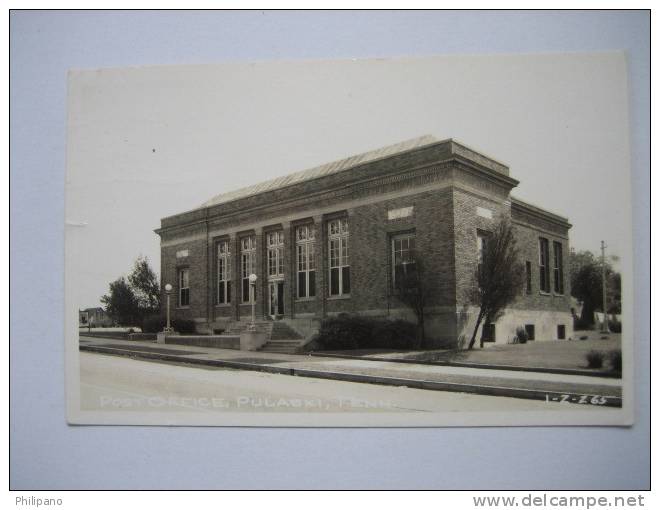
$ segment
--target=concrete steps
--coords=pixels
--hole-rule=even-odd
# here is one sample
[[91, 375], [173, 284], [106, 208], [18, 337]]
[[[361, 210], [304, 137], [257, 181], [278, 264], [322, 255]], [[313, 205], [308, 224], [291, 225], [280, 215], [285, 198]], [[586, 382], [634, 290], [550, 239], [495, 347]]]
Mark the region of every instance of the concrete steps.
[[303, 337], [300, 335], [286, 323], [281, 321], [276, 321], [272, 323], [272, 328], [270, 338], [272, 340], [299, 340]]
[[[263, 352], [284, 353], [295, 353], [300, 351], [305, 342], [305, 337], [301, 334], [284, 320], [260, 320], [255, 322], [257, 331], [265, 333], [268, 340], [259, 350]], [[247, 330], [251, 322], [246, 320], [236, 321], [227, 322], [221, 336], [224, 337], [236, 338], [240, 337], [241, 333]]]

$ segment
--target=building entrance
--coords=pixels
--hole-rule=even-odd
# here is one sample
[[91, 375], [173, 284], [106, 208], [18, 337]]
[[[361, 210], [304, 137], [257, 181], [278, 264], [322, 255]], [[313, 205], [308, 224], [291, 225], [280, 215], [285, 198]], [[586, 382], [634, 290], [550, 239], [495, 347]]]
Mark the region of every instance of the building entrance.
[[284, 315], [284, 280], [269, 281], [269, 315], [273, 318]]

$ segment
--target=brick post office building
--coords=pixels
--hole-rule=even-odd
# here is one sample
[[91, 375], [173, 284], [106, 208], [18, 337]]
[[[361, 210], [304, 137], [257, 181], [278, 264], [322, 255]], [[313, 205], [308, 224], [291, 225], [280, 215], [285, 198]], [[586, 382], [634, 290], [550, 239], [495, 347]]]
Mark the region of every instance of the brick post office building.
[[391, 318], [406, 317], [414, 320], [412, 312], [396, 299], [395, 280], [404, 265], [414, 263], [413, 256], [423, 258], [428, 295], [425, 319], [427, 336], [437, 345], [460, 345], [471, 333], [476, 313], [466, 300], [467, 289], [473, 284], [481, 243], [501, 214], [511, 218], [527, 277], [519, 298], [494, 325], [489, 325], [489, 335], [496, 343], [512, 341], [517, 327], [525, 327], [534, 340], [565, 339], [572, 334], [568, 264], [568, 220], [512, 197], [511, 190], [518, 185], [505, 165], [454, 140], [439, 140], [426, 136], [216, 196], [197, 209], [161, 219], [161, 283], [174, 285], [172, 316], [196, 321], [199, 332], [240, 328], [251, 319], [249, 274], [257, 274], [255, 305], [258, 320], [282, 320], [307, 337], [323, 318], [344, 312]]

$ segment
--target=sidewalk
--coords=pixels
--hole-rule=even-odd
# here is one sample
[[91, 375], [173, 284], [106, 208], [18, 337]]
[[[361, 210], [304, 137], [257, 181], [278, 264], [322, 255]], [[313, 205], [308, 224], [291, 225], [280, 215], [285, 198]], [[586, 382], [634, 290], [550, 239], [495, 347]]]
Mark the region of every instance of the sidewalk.
[[192, 364], [222, 368], [250, 370], [298, 376], [397, 386], [404, 386], [432, 390], [474, 393], [488, 395], [590, 404], [593, 396], [604, 397], [596, 400], [600, 405], [621, 407], [621, 381], [616, 379], [589, 376], [450, 366], [442, 366], [357, 359], [352, 359], [231, 350], [136, 341], [126, 341], [87, 337], [80, 335], [80, 350], [152, 360]]

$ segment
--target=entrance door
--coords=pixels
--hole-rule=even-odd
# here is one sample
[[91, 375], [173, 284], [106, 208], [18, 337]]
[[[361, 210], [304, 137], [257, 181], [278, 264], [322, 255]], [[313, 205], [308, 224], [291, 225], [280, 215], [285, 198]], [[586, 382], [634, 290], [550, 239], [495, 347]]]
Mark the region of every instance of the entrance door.
[[274, 318], [277, 316], [280, 316], [284, 315], [284, 282], [280, 280], [281, 281], [275, 281], [269, 282], [269, 315]]

